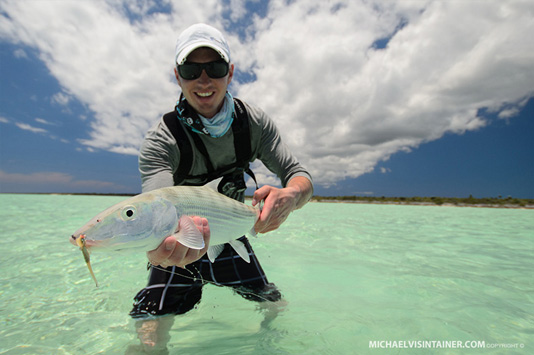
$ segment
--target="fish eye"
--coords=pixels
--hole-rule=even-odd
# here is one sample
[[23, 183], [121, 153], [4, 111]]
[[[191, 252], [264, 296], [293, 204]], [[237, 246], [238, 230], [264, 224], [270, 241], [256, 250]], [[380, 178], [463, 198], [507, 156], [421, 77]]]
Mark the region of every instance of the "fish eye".
[[121, 218], [126, 221], [134, 218], [136, 214], [136, 208], [133, 206], [127, 206], [123, 208], [121, 212]]

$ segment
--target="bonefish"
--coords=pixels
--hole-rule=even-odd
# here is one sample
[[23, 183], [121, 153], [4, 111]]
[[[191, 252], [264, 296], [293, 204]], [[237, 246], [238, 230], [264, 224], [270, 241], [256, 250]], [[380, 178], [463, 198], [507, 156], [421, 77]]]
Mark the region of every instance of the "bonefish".
[[222, 251], [225, 243], [229, 243], [239, 256], [250, 263], [249, 254], [244, 244], [237, 239], [246, 234], [255, 235], [254, 225], [260, 214], [259, 206], [252, 207], [221, 194], [207, 186], [173, 186], [159, 189], [137, 195], [119, 203], [101, 212], [73, 234], [69, 240], [74, 244], [80, 246], [89, 269], [96, 283], [96, 279], [91, 269], [88, 251], [102, 250], [123, 252], [132, 251], [147, 251], [155, 249], [166, 237], [174, 235], [181, 244], [194, 249], [201, 249], [205, 246], [203, 236], [193, 223], [192, 216], [207, 218], [210, 229], [210, 243], [206, 254], [212, 263]]

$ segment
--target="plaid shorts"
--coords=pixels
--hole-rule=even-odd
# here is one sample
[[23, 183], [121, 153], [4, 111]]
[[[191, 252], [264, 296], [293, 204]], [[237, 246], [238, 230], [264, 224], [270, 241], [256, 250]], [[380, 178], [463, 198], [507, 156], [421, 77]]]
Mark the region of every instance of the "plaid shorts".
[[263, 270], [246, 237], [242, 237], [238, 239], [245, 244], [250, 256], [250, 263], [246, 263], [233, 249], [229, 244], [225, 244], [224, 250], [212, 264], [206, 255], [194, 263], [187, 265], [186, 269], [173, 266], [165, 269], [157, 267], [151, 267], [148, 285], [135, 296], [133, 308], [129, 315], [135, 318], [141, 318], [171, 314], [182, 314], [187, 312], [200, 302], [203, 286], [208, 283], [220, 286], [231, 287], [237, 293], [246, 299], [259, 302], [280, 300], [282, 296], [276, 286], [268, 281]]

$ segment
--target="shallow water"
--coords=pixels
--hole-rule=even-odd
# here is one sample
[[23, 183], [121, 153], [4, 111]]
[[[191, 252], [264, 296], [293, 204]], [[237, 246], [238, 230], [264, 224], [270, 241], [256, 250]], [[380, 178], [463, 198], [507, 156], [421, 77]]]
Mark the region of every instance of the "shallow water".
[[[525, 354], [534, 352], [534, 210], [312, 203], [293, 214], [282, 228], [251, 241], [270, 280], [278, 285], [288, 303], [276, 318], [226, 289], [207, 285], [200, 305], [185, 316], [176, 317], [169, 344], [170, 354], [345, 354], [380, 353], [493, 354], [508, 353]], [[139, 342], [133, 324], [128, 315], [134, 294], [146, 283], [146, 257], [142, 253], [129, 255], [94, 253], [91, 261], [100, 286], [96, 289], [79, 250], [68, 242], [68, 236], [94, 215], [124, 197], [2, 194], [0, 198], [0, 217], [3, 222], [0, 232], [0, 354], [120, 354], [133, 352]], [[396, 347], [392, 349], [372, 349], [369, 343], [373, 342], [441, 341], [484, 342], [476, 349], [440, 348], [436, 346], [422, 349], [400, 349]]]

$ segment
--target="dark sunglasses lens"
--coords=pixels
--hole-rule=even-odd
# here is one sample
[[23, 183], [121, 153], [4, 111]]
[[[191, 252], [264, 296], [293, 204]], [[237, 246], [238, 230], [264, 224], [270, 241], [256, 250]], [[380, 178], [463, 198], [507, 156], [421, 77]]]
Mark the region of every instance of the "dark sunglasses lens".
[[201, 64], [197, 63], [185, 63], [182, 65], [178, 66], [179, 75], [183, 78], [187, 80], [192, 80], [197, 79], [201, 76], [202, 70], [206, 70], [207, 75], [212, 78], [221, 78], [227, 75], [229, 70], [228, 62], [223, 61], [216, 61], [218, 62], [213, 62]]
[[206, 71], [209, 77], [214, 78], [221, 78], [227, 75], [228, 73], [229, 68], [228, 63], [227, 63], [223, 61], [221, 61], [217, 62], [209, 63], [206, 68]]
[[193, 64], [186, 64], [188, 63], [181, 65], [178, 66], [178, 71], [180, 76], [183, 78], [187, 80], [193, 80], [198, 78], [201, 74], [202, 69], [199, 65]]

